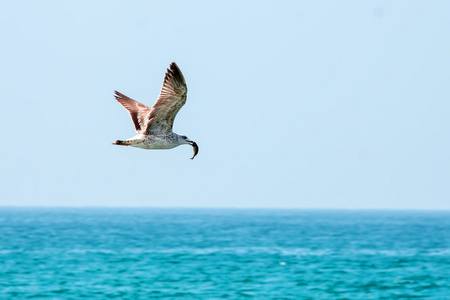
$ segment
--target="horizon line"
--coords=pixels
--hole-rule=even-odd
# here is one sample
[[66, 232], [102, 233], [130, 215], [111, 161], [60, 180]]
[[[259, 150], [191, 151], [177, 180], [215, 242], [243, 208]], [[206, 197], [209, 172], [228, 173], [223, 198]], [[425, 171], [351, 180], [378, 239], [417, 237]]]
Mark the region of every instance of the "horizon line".
[[331, 208], [323, 207], [256, 207], [252, 206], [246, 207], [232, 207], [220, 206], [216, 207], [206, 206], [114, 206], [72, 205], [61, 206], [51, 205], [0, 205], [0, 209], [7, 208], [30, 208], [43, 209], [47, 208], [52, 209], [102, 209], [189, 209], [193, 210], [197, 209], [210, 210], [321, 210], [352, 211], [443, 211], [450, 211], [448, 208], [361, 208], [337, 208], [329, 207]]

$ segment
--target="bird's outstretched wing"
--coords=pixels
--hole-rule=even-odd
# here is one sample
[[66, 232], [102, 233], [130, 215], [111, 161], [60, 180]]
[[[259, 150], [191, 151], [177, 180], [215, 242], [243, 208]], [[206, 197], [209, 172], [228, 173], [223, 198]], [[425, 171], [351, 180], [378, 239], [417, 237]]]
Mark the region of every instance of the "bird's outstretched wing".
[[140, 134], [145, 134], [147, 129], [148, 122], [148, 118], [151, 110], [151, 108], [139, 102], [132, 99], [117, 91], [115, 91], [115, 97], [118, 102], [126, 109], [127, 109], [135, 126], [136, 132]]
[[159, 97], [151, 109], [148, 118], [148, 122], [146, 129], [147, 134], [171, 133], [174, 120], [178, 112], [185, 103], [186, 102], [187, 88], [184, 77], [176, 63], [172, 62], [169, 69], [167, 70]]

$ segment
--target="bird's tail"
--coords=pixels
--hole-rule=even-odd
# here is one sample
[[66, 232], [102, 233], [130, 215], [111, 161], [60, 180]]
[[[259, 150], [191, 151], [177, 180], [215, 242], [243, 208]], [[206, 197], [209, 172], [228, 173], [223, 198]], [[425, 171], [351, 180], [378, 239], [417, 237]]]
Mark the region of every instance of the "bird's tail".
[[115, 142], [111, 144], [115, 145], [119, 145], [128, 146], [129, 144], [125, 141], [118, 140]]

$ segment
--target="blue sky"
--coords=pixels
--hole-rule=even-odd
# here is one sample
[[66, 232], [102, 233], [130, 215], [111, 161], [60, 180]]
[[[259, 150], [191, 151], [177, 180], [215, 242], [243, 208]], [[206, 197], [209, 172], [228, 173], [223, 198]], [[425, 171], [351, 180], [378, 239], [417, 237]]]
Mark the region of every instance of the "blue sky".
[[[376, 1], [11, 1], [0, 1], [0, 81], [2, 154], [0, 158], [0, 205], [39, 206], [143, 206], [224, 207], [450, 209], [450, 120], [450, 39], [450, 2], [446, 1]], [[126, 111], [113, 98], [115, 89], [150, 106], [158, 96], [166, 69], [173, 60], [178, 63], [188, 83], [188, 99], [175, 121], [174, 130], [198, 142], [200, 154], [191, 162], [192, 148], [188, 146], [158, 151], [112, 146], [113, 141], [134, 136], [134, 128]]]

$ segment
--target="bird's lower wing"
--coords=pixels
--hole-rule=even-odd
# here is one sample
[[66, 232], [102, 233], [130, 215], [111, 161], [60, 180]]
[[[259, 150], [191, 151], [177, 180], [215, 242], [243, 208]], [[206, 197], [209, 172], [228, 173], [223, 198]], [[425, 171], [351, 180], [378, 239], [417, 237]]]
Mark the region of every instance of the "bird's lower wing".
[[124, 108], [128, 110], [137, 132], [138, 133], [147, 132], [148, 119], [151, 108], [139, 102], [134, 100], [119, 92], [115, 90], [115, 98]]

